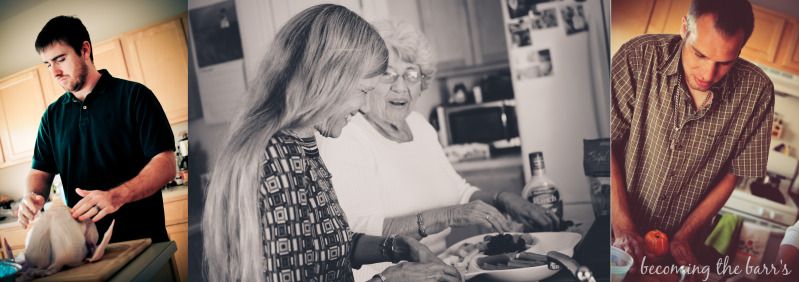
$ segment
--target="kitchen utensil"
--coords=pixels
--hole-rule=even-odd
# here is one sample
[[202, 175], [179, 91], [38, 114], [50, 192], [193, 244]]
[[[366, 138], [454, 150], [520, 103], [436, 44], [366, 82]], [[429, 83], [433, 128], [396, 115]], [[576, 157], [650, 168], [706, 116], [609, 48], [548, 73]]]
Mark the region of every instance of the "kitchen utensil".
[[611, 246], [611, 281], [622, 281], [630, 269], [633, 263], [633, 258], [627, 253], [620, 249], [616, 247]]
[[4, 252], [4, 256], [8, 258], [6, 259], [14, 263], [14, 257], [13, 252], [6, 238], [3, 238], [2, 245], [3, 246], [2, 251]]
[[[479, 275], [485, 275], [491, 279], [501, 281], [535, 281], [545, 279], [557, 273], [559, 269], [556, 266], [553, 270], [549, 265], [544, 265], [531, 267], [499, 270], [486, 270], [481, 268], [478, 264], [478, 260], [486, 256], [483, 253], [470, 259], [465, 273], [462, 273], [462, 278], [469, 279]], [[536, 233], [527, 233], [535, 239], [535, 244], [523, 252], [544, 256], [543, 255], [551, 251], [557, 251], [571, 257], [574, 253], [574, 248], [580, 241], [583, 237], [579, 233], [565, 232], [538, 232]], [[485, 236], [492, 235], [496, 235], [499, 233], [492, 233], [474, 236], [463, 240], [451, 246], [443, 253], [439, 257], [444, 259], [454, 254], [465, 244], [475, 244], [483, 241]], [[508, 232], [505, 234], [522, 234], [520, 233]]]
[[567, 269], [570, 274], [578, 281], [596, 282], [596, 281], [592, 273], [588, 267], [580, 265], [577, 261], [566, 255], [562, 253], [555, 251], [551, 251], [547, 253], [550, 269], [558, 269], [554, 267], [556, 266], [561, 267]]

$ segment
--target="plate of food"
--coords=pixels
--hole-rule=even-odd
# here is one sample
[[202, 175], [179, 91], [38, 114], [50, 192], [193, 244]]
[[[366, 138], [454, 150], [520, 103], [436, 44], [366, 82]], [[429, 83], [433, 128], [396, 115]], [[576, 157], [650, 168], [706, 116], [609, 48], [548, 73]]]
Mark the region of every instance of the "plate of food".
[[583, 236], [578, 233], [568, 232], [538, 232], [536, 233], [492, 233], [479, 235], [465, 239], [451, 246], [439, 256], [445, 263], [453, 266], [459, 270], [464, 278], [469, 279], [478, 275], [484, 274], [495, 280], [506, 281], [532, 281], [545, 279], [555, 274], [559, 270], [552, 270], [548, 267], [547, 252], [556, 251], [571, 257], [574, 252], [574, 248]]

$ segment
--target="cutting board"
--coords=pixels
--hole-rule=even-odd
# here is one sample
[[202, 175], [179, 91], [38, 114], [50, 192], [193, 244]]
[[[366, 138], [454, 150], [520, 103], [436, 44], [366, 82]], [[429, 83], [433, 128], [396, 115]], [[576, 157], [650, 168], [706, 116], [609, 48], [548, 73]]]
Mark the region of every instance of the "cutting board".
[[108, 245], [101, 260], [93, 263], [89, 263], [73, 268], [64, 270], [52, 275], [34, 281], [105, 281], [110, 279], [113, 275], [147, 248], [151, 243], [151, 239], [148, 238], [114, 243]]

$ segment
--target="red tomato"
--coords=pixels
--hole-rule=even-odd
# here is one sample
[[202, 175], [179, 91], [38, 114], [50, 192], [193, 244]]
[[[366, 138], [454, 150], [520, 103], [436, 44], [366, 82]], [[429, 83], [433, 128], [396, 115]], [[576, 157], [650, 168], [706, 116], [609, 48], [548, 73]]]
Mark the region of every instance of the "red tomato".
[[655, 229], [646, 233], [645, 238], [646, 248], [648, 252], [656, 256], [662, 256], [669, 253], [669, 242], [668, 235], [659, 230]]

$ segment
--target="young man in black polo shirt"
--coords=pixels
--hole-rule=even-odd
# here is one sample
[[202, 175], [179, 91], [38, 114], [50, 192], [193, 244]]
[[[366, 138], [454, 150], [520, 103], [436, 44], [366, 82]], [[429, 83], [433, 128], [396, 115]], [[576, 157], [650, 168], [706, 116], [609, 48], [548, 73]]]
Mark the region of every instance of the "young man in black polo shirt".
[[27, 189], [19, 210], [19, 222], [27, 228], [44, 203], [54, 176], [61, 174], [67, 205], [72, 207], [72, 216], [80, 221], [90, 219], [97, 223], [98, 231], [103, 234], [112, 220], [116, 219], [112, 242], [151, 237], [154, 243], [168, 240], [164, 224], [163, 200], [159, 190], [175, 176], [174, 138], [169, 123], [161, 106], [151, 91], [141, 84], [112, 77], [106, 70], [97, 71], [93, 63], [93, 48], [86, 28], [78, 18], [60, 16], [50, 20], [42, 29], [35, 42], [36, 49], [52, 75], [67, 92], [48, 107], [41, 120], [31, 170], [28, 177]]

